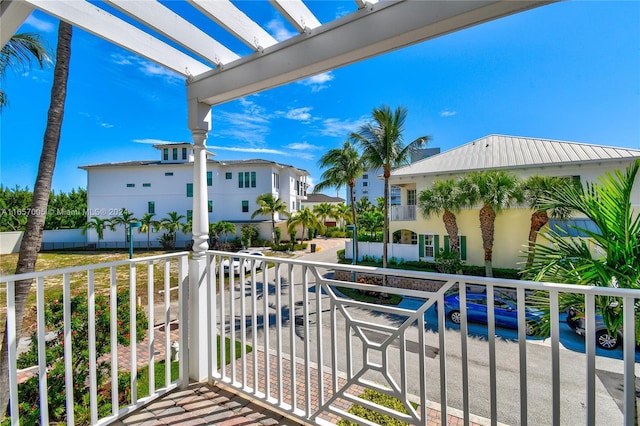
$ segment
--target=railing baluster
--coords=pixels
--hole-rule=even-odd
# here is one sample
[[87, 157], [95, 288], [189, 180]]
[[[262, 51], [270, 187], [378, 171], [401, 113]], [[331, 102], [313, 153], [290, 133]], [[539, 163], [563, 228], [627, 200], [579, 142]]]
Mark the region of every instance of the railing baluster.
[[130, 322], [129, 326], [130, 332], [129, 346], [130, 350], [130, 369], [131, 403], [136, 406], [137, 402], [137, 343], [137, 311], [136, 288], [137, 279], [136, 274], [136, 264], [132, 262], [129, 266], [129, 292], [130, 314]]
[[43, 426], [49, 425], [48, 397], [47, 374], [46, 347], [46, 335], [45, 309], [44, 286], [44, 277], [38, 277], [36, 284], [36, 304], [37, 316], [38, 338], [38, 365], [39, 387], [40, 399], [39, 397], [40, 417], [40, 421]]
[[[229, 318], [228, 322], [230, 342], [230, 359], [224, 361], [230, 363], [230, 373], [231, 383], [236, 383], [236, 364], [235, 359], [236, 337], [236, 327], [235, 323], [236, 319], [235, 310], [235, 272], [231, 269], [235, 269], [230, 266], [229, 273]], [[238, 279], [239, 281], [243, 279], [245, 270], [245, 262], [243, 258], [239, 258], [239, 270]], [[231, 261], [229, 265], [233, 265]]]
[[116, 266], [112, 266], [110, 269], [110, 283], [109, 287], [110, 307], [110, 339], [111, 361], [111, 389], [112, 415], [115, 416], [118, 414], [119, 408], [118, 370], [118, 342], [117, 337], [119, 328], [117, 310], [117, 273]]
[[96, 317], [95, 304], [95, 293], [94, 270], [90, 269], [87, 274], [88, 318], [88, 338], [89, 372], [90, 404], [91, 420], [94, 425], [98, 420], [97, 393], [97, 376], [96, 353], [96, 326], [95, 321]]
[[276, 334], [277, 356], [277, 376], [279, 379], [277, 382], [277, 397], [279, 405], [282, 406], [284, 402], [283, 395], [283, 370], [282, 365], [283, 361], [282, 346], [282, 297], [281, 292], [282, 280], [280, 268], [280, 264], [275, 264], [275, 281], [276, 303]]
[[[241, 331], [241, 384], [244, 389], [247, 385], [247, 364], [246, 341], [247, 337], [246, 332], [246, 314], [246, 283], [243, 277], [241, 288], [240, 301], [241, 315], [240, 325]], [[255, 269], [252, 267], [250, 275], [252, 281], [255, 280]], [[266, 261], [265, 266], [266, 268]]]
[[463, 399], [463, 409], [464, 417], [463, 421], [465, 426], [469, 426], [469, 381], [468, 348], [468, 327], [467, 314], [466, 283], [461, 281], [459, 284], [459, 294], [461, 317], [461, 322], [460, 326], [461, 336], [462, 366], [462, 379], [463, 383], [462, 387]]
[[552, 381], [553, 385], [552, 390], [552, 412], [553, 424], [559, 425], [561, 420], [560, 415], [561, 388], [560, 385], [560, 350], [559, 339], [560, 335], [559, 324], [559, 307], [558, 292], [554, 290], [549, 291], [550, 309], [551, 333], [552, 377]]
[[[438, 319], [440, 371], [440, 397], [441, 417], [442, 421], [446, 424], [448, 418], [447, 415], [448, 408], [447, 407], [448, 402], [447, 391], [447, 365], [446, 357], [447, 359], [446, 342], [446, 322], [444, 300], [444, 292], [439, 294], [438, 303]], [[426, 394], [422, 396], [424, 400], [423, 404], [426, 405]]]
[[171, 330], [170, 323], [171, 319], [170, 315], [171, 311], [170, 296], [170, 262], [166, 259], [163, 264], [164, 268], [163, 285], [164, 283], [164, 321], [165, 339], [164, 343], [165, 347], [165, 386], [168, 387], [171, 382], [171, 365], [173, 360], [171, 358]]
[[10, 401], [9, 402], [11, 414], [11, 422], [12, 426], [19, 426], [19, 408], [17, 378], [17, 337], [19, 333], [16, 329], [15, 293], [15, 281], [9, 281], [6, 289], [7, 297], [7, 330], [8, 352], [8, 360]]
[[290, 312], [290, 362], [291, 386], [290, 390], [291, 396], [291, 408], [293, 412], [297, 409], [297, 378], [296, 369], [297, 365], [296, 358], [296, 331], [295, 296], [294, 265], [289, 263], [288, 268], [289, 296]]
[[[523, 426], [527, 424], [528, 409], [527, 392], [528, 387], [527, 382], [527, 360], [526, 342], [525, 321], [526, 313], [524, 309], [518, 309], [518, 333], [519, 355], [520, 377], [520, 421]], [[525, 295], [524, 288], [519, 287], [516, 292], [517, 296], [517, 304], [519, 308], [525, 305]]]
[[316, 336], [317, 348], [318, 392], [319, 403], [321, 406], [325, 404], [324, 389], [324, 379], [323, 370], [324, 362], [322, 342], [324, 342], [323, 335], [322, 308], [322, 291], [321, 282], [316, 278], [315, 284], [316, 306]]
[[253, 392], [256, 396], [260, 393], [259, 384], [259, 375], [258, 362], [259, 360], [257, 346], [258, 348], [258, 323], [257, 325], [258, 317], [257, 300], [258, 296], [257, 287], [257, 280], [254, 275], [252, 278], [251, 293], [252, 327], [252, 344], [253, 348], [252, 352], [253, 356]]
[[[219, 366], [222, 380], [225, 381], [227, 377], [226, 370], [226, 327], [227, 323], [226, 316], [226, 306], [225, 285], [225, 281], [221, 279], [220, 286], [220, 351], [220, 359]], [[232, 256], [227, 258], [229, 266], [228, 268], [229, 282], [229, 286], [231, 286], [233, 273], [233, 260]], [[227, 279], [225, 275], [223, 279]]]
[[70, 274], [66, 272], [63, 276], [63, 315], [64, 355], [66, 403], [67, 424], [74, 424], [73, 379], [72, 339], [71, 320], [71, 303]]
[[270, 357], [269, 353], [270, 347], [269, 329], [270, 327], [269, 304], [269, 290], [268, 269], [264, 268], [262, 272], [263, 278], [263, 322], [264, 356], [264, 364], [265, 388], [264, 393], [267, 400], [271, 397], [271, 372]]
[[636, 395], [635, 380], [635, 329], [636, 325], [635, 320], [635, 299], [632, 297], [625, 297], [623, 303], [623, 327], [624, 331], [623, 342], [624, 382], [624, 425], [631, 426], [635, 424]]
[[185, 388], [189, 382], [189, 361], [190, 355], [188, 341], [189, 319], [189, 299], [190, 293], [188, 275], [188, 260], [187, 256], [182, 256], [177, 258], [178, 266], [178, 281], [179, 303], [179, 346], [180, 354], [179, 358], [180, 384], [181, 388]]
[[[148, 313], [148, 350], [149, 354], [148, 363], [148, 369], [149, 395], [153, 395], [155, 392], [155, 320], [154, 287], [154, 265], [153, 261], [147, 261], [147, 273], [148, 277], [147, 281]], [[170, 384], [166, 381], [166, 385]]]
[[[213, 358], [211, 362], [213, 378], [220, 378], [219, 359], [218, 322], [217, 312], [218, 288], [217, 283], [220, 283], [219, 287], [222, 288], [224, 281], [224, 276], [223, 259], [217, 255], [213, 255], [212, 260], [213, 264], [211, 268], [213, 271], [213, 278], [210, 283], [211, 289], [209, 314], [211, 318], [210, 322], [211, 352]], [[225, 345], [223, 341], [221, 345]], [[221, 288], [219, 293], [222, 293]]]
[[312, 412], [311, 405], [311, 373], [310, 356], [309, 321], [309, 293], [307, 267], [306, 265], [302, 267], [302, 276], [303, 307], [304, 329], [304, 356], [305, 378], [305, 392], [306, 408], [305, 415], [310, 417]]
[[489, 283], [486, 287], [487, 315], [488, 323], [489, 364], [489, 377], [490, 387], [489, 385], [490, 396], [491, 424], [495, 426], [497, 423], [497, 390], [496, 367], [496, 356], [495, 333], [495, 293], [493, 284]]
[[586, 331], [585, 332], [586, 359], [587, 363], [586, 394], [586, 424], [590, 426], [595, 426], [595, 372], [595, 340], [593, 336], [595, 336], [595, 318], [596, 314], [595, 307], [595, 298], [593, 293], [588, 293], [585, 298]]

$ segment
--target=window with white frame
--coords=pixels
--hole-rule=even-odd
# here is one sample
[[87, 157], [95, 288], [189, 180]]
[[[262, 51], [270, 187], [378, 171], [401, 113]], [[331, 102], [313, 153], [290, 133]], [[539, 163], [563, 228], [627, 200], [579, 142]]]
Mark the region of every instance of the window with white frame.
[[423, 235], [424, 239], [424, 257], [428, 257], [432, 258], [435, 257], [435, 235], [433, 234], [425, 234]]
[[409, 189], [411, 190], [407, 190], [407, 205], [416, 205], [416, 189]]

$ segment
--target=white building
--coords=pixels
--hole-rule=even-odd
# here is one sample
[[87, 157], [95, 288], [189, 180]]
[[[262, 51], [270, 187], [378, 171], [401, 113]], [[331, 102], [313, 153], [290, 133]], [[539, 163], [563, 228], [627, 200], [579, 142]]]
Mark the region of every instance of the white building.
[[[153, 145], [159, 152], [160, 160], [136, 161], [90, 165], [79, 167], [87, 171], [88, 217], [97, 216], [103, 219], [119, 215], [123, 207], [140, 219], [145, 213], [155, 213], [154, 220], [165, 219], [170, 211], [185, 216], [184, 223], [192, 217], [193, 195], [193, 145], [186, 143]], [[251, 223], [257, 225], [262, 238], [270, 239], [271, 229], [271, 216], [261, 216], [251, 219], [252, 213], [258, 209], [256, 198], [261, 194], [270, 193], [286, 202], [289, 212], [299, 210], [306, 197], [308, 172], [290, 165], [258, 159], [223, 161], [213, 160], [210, 153], [207, 163], [206, 177], [209, 223], [223, 220], [237, 224], [237, 233], [242, 225]], [[121, 242], [124, 238], [123, 229], [105, 230], [103, 242]], [[178, 246], [189, 243], [191, 236], [178, 233]], [[88, 243], [98, 243], [97, 234], [92, 229], [87, 236]], [[154, 230], [150, 240], [157, 245], [157, 239], [166, 231]], [[146, 245], [146, 238], [136, 235], [133, 240], [141, 245], [143, 239]], [[287, 219], [276, 216], [276, 221]]]

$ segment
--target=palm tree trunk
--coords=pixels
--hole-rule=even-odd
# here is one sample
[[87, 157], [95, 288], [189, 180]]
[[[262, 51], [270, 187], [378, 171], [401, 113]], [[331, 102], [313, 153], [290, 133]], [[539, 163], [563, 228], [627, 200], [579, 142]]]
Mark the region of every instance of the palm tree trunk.
[[531, 218], [531, 222], [529, 236], [529, 248], [526, 266], [526, 269], [530, 268], [533, 262], [534, 254], [534, 249], [537, 238], [538, 233], [542, 227], [548, 223], [549, 219], [548, 215], [546, 211], [537, 211], [532, 214]]
[[[383, 213], [384, 217], [383, 228], [383, 268], [387, 268], [388, 264], [387, 256], [388, 252], [389, 228], [388, 206], [389, 192], [389, 184], [390, 168], [388, 171], [385, 165], [384, 176], [384, 204]], [[383, 275], [383, 282], [385, 279], [386, 275]], [[386, 284], [384, 281], [382, 285]]]
[[492, 208], [486, 205], [484, 205], [480, 210], [479, 217], [483, 242], [486, 277], [493, 277], [492, 264], [492, 252], [494, 237], [494, 230], [496, 214]]
[[[37, 176], [34, 188], [33, 201], [20, 248], [16, 274], [26, 273], [34, 271], [41, 243], [46, 211], [51, 190], [51, 184], [57, 156], [65, 105], [71, 48], [72, 26], [61, 20], [59, 26], [55, 69], [50, 104]], [[0, 349], [0, 413], [5, 414], [9, 396], [8, 373], [8, 328], [5, 324], [5, 331]], [[15, 302], [16, 330], [18, 337], [21, 333], [24, 312], [28, 295], [31, 287], [32, 280], [23, 280], [15, 282]]]
[[458, 229], [456, 217], [450, 210], [444, 210], [443, 217], [443, 221], [446, 229], [449, 236], [449, 242], [451, 250], [454, 251], [459, 252], [459, 246]]

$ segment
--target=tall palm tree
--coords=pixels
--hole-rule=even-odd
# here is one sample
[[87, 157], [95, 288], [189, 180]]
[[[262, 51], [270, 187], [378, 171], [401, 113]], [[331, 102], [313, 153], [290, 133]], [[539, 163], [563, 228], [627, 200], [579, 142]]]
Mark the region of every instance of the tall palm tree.
[[[325, 225], [327, 218], [336, 216], [335, 210], [335, 206], [329, 203], [324, 202], [314, 206], [313, 209], [314, 214], [317, 216], [322, 224]], [[324, 233], [326, 237], [326, 227]]]
[[389, 179], [392, 168], [398, 167], [409, 163], [411, 154], [424, 145], [431, 139], [427, 136], [419, 137], [405, 145], [403, 135], [407, 112], [406, 107], [399, 107], [393, 112], [390, 107], [384, 105], [373, 110], [372, 114], [373, 122], [362, 126], [358, 133], [352, 133], [351, 137], [362, 148], [364, 161], [368, 168], [382, 169], [384, 180], [384, 202], [383, 251], [383, 267], [387, 267], [387, 256], [389, 236]]
[[479, 213], [479, 218], [484, 250], [485, 271], [486, 277], [493, 277], [492, 258], [496, 215], [505, 209], [521, 202], [522, 197], [517, 176], [502, 170], [488, 170], [473, 172], [464, 177], [459, 183], [463, 191], [468, 198], [470, 205], [482, 204]]
[[[71, 52], [72, 26], [60, 20], [58, 31], [57, 49], [50, 103], [43, 142], [43, 146], [33, 194], [33, 200], [23, 236], [15, 274], [34, 272], [38, 252], [41, 244], [43, 227], [46, 219], [46, 213], [59, 144], [65, 104]], [[8, 348], [6, 339], [8, 335], [6, 328], [0, 350], [0, 413], [4, 413], [8, 402]], [[22, 327], [24, 311], [32, 280], [23, 280], [15, 282], [15, 303], [16, 329], [19, 333]]]
[[139, 229], [139, 233], [147, 233], [147, 250], [150, 250], [150, 235], [152, 228], [160, 228], [160, 223], [153, 219], [156, 213], [145, 213], [141, 219], [140, 218], [141, 225]]
[[466, 199], [465, 195], [460, 189], [455, 179], [447, 179], [445, 180], [437, 180], [429, 187], [420, 192], [418, 201], [418, 205], [422, 214], [425, 218], [442, 213], [442, 217], [449, 239], [450, 251], [459, 252], [459, 233], [456, 216], [462, 208], [466, 206]]
[[125, 248], [128, 241], [128, 230], [130, 222], [137, 222], [138, 220], [133, 213], [128, 211], [125, 207], [120, 210], [120, 215], [114, 216], [111, 219], [111, 223], [115, 226], [122, 225], [124, 229], [124, 236]]
[[[12, 68], [18, 70], [25, 68], [30, 64], [32, 59], [35, 59], [41, 68], [51, 61], [48, 51], [41, 42], [39, 34], [29, 33], [16, 34], [4, 45], [0, 51], [0, 76], [4, 75], [7, 68]], [[0, 110], [9, 103], [4, 91], [0, 88]]]
[[104, 231], [108, 229], [113, 231], [115, 227], [111, 219], [102, 219], [96, 216], [92, 216], [88, 222], [83, 226], [82, 231], [82, 235], [86, 234], [87, 230], [91, 229], [95, 229], [98, 239], [97, 247], [99, 250], [100, 246], [99, 245], [101, 240], [104, 239]]
[[535, 245], [539, 231], [548, 223], [550, 217], [557, 218], [566, 218], [569, 214], [568, 210], [558, 205], [551, 209], [547, 209], [544, 205], [545, 199], [549, 199], [554, 192], [563, 190], [563, 186], [570, 184], [567, 179], [556, 177], [534, 175], [521, 182], [524, 203], [528, 207], [533, 210], [530, 222], [530, 228], [528, 241], [529, 247], [526, 268], [528, 268], [532, 265]]
[[302, 226], [302, 241], [305, 237], [305, 233], [306, 229], [322, 229], [322, 225], [318, 220], [317, 216], [307, 207], [303, 209], [298, 211], [290, 216], [287, 222], [287, 226], [290, 233], [294, 233], [298, 226]]
[[171, 242], [173, 248], [175, 248], [176, 240], [176, 233], [180, 230], [184, 229], [185, 224], [180, 221], [186, 217], [184, 215], [180, 215], [176, 211], [172, 212], [168, 212], [167, 217], [161, 220], [160, 224], [162, 228], [167, 230], [169, 234]]
[[375, 206], [370, 202], [368, 198], [364, 197], [358, 199], [355, 204], [355, 209], [358, 216], [363, 214], [366, 212], [375, 210]]
[[345, 141], [341, 147], [332, 149], [328, 151], [320, 158], [319, 165], [324, 170], [321, 176], [321, 181], [314, 186], [314, 194], [329, 188], [335, 188], [338, 190], [343, 187], [349, 187], [349, 203], [351, 207], [352, 223], [357, 224], [354, 195], [354, 189], [356, 181], [363, 173], [365, 169], [360, 154], [354, 145], [349, 141]]
[[352, 223], [351, 211], [351, 207], [343, 203], [340, 203], [335, 206], [334, 211], [335, 216], [340, 222], [340, 228], [343, 229], [345, 225], [345, 222]]
[[281, 215], [287, 217], [288, 215], [286, 202], [270, 193], [264, 193], [257, 197], [256, 202], [259, 206], [257, 210], [252, 213], [251, 217], [252, 219], [259, 215], [270, 215], [272, 224], [272, 240], [275, 244], [275, 214]]

